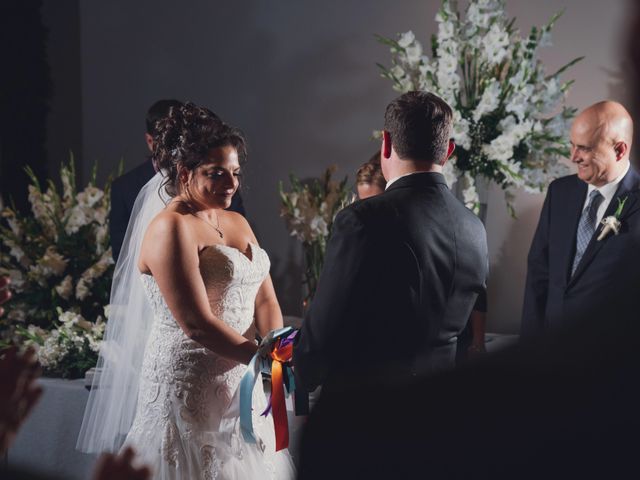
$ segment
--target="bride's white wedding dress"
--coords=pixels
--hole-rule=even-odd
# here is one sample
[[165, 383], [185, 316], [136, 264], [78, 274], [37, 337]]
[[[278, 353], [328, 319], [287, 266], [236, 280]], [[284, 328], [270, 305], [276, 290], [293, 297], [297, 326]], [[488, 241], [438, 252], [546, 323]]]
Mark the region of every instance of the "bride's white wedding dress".
[[[187, 337], [171, 314], [154, 278], [143, 274], [142, 281], [154, 312], [154, 319], [144, 355], [136, 414], [125, 443], [134, 447], [144, 462], [152, 466], [154, 479], [276, 479], [294, 478], [293, 464], [287, 451], [276, 452], [272, 416], [263, 417], [259, 414], [266, 408], [266, 400], [261, 382], [257, 382], [253, 395], [253, 417], [254, 431], [259, 438], [256, 444], [246, 443], [240, 434], [236, 390], [247, 366], [218, 355]], [[266, 252], [256, 245], [250, 245], [250, 258], [237, 249], [222, 245], [206, 247], [200, 254], [200, 270], [213, 312], [227, 324], [248, 338], [253, 338], [254, 305], [257, 291], [268, 273], [270, 264]]]

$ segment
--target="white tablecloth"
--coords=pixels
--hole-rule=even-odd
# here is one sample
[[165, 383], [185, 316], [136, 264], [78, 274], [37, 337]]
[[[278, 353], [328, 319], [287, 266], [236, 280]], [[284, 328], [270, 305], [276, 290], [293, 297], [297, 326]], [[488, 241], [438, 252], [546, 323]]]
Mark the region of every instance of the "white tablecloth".
[[96, 456], [81, 453], [75, 450], [75, 446], [89, 392], [84, 387], [84, 379], [70, 380], [44, 378], [39, 380], [44, 390], [42, 397], [25, 423], [22, 427], [7, 454], [8, 466], [40, 473], [45, 473], [70, 480], [90, 478]]

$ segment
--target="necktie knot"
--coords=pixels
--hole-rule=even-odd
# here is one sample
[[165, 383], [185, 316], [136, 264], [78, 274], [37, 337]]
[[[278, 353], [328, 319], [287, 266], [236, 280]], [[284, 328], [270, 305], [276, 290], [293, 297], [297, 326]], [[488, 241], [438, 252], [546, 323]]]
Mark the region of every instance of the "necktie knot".
[[594, 207], [594, 205], [599, 206], [599, 205], [603, 198], [602, 194], [596, 189], [597, 190], [594, 190], [589, 194], [589, 198], [587, 206], [589, 209]]

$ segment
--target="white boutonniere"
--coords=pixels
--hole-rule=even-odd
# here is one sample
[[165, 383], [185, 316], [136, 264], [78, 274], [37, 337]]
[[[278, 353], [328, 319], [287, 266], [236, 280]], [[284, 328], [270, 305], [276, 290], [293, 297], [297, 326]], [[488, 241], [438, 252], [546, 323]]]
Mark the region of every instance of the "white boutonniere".
[[626, 197], [623, 199], [617, 198], [618, 206], [614, 214], [614, 215], [605, 217], [601, 222], [603, 226], [602, 230], [597, 238], [597, 241], [601, 241], [608, 236], [611, 231], [614, 235], [618, 235], [621, 227], [622, 226], [620, 218], [625, 204], [628, 197]]

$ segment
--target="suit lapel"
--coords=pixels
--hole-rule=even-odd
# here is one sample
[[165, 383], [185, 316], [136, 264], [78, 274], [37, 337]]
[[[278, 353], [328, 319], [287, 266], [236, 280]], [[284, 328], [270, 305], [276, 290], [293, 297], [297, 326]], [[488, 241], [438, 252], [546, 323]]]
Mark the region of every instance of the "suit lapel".
[[[615, 194], [605, 212], [603, 218], [614, 215], [618, 205], [618, 200], [622, 201], [626, 196], [627, 198], [624, 209], [620, 218], [623, 225], [626, 218], [636, 211], [640, 206], [637, 201], [637, 193], [640, 177], [631, 167], [620, 184]], [[582, 274], [586, 268], [612, 235], [612, 234], [600, 241], [596, 240], [603, 227], [600, 223], [596, 229], [574, 274], [571, 278], [568, 286], [571, 286]], [[574, 242], [576, 228], [574, 231]]]

